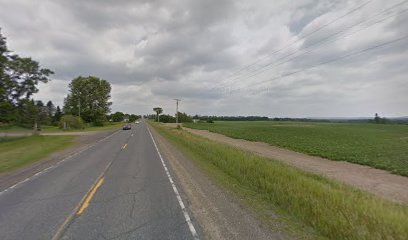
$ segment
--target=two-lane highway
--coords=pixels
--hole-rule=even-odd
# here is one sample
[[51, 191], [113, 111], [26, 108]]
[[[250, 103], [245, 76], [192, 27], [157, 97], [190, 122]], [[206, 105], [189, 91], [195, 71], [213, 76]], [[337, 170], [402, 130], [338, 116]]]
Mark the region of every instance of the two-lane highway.
[[119, 131], [88, 149], [66, 160], [55, 167], [37, 175], [13, 188], [0, 193], [0, 239], [127, 239], [191, 239], [198, 238], [194, 227], [168, 171], [152, 137], [145, 123], [136, 124], [131, 131]]

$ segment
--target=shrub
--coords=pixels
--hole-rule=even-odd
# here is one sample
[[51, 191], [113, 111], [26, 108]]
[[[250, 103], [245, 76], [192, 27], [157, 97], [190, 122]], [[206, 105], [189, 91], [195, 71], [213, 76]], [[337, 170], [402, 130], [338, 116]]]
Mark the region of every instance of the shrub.
[[84, 124], [83, 120], [79, 117], [71, 115], [63, 115], [59, 123], [59, 128], [64, 129], [84, 129]]
[[101, 127], [105, 125], [105, 121], [102, 119], [99, 119], [95, 120], [92, 124], [92, 125], [97, 127]]

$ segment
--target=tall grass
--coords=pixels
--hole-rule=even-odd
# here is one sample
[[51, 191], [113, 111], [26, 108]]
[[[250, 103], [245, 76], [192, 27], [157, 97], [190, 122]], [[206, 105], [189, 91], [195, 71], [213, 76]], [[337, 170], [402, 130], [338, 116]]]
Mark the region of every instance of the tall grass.
[[[177, 130], [154, 124], [155, 128], [164, 136], [174, 143], [195, 160], [212, 166], [239, 184], [242, 189], [250, 189], [254, 193], [246, 196], [250, 202], [252, 198], [260, 198], [266, 204], [272, 206], [294, 221], [313, 229], [315, 234], [324, 238], [335, 239], [407, 239], [408, 233], [408, 207], [380, 199], [372, 195], [316, 175], [304, 172], [274, 160], [268, 159], [222, 144], [211, 141], [207, 139], [190, 134], [182, 130]], [[232, 190], [240, 192], [239, 188], [230, 186]]]

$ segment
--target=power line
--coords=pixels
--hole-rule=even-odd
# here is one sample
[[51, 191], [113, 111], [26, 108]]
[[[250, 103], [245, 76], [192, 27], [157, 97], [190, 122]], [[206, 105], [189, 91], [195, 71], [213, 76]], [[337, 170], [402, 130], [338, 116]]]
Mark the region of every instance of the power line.
[[[320, 66], [329, 64], [335, 62], [358, 55], [362, 54], [366, 52], [370, 51], [401, 41], [405, 39], [408, 39], [408, 35], [406, 35], [406, 36], [389, 41], [376, 45], [357, 51], [352, 52], [348, 54], [336, 58], [321, 62], [317, 64], [288, 73], [284, 74], [280, 76], [265, 80], [251, 85], [258, 85], [269, 82], [274, 80], [283, 78], [302, 72], [315, 68]], [[233, 90], [230, 92], [236, 92], [243, 88], [244, 87], [240, 87]]]
[[[275, 67], [291, 61], [313, 51], [316, 49], [312, 49], [310, 50], [305, 52], [301, 54], [294, 57], [288, 59], [284, 61], [278, 62], [275, 64], [268, 64], [254, 71], [248, 73], [251, 73], [256, 72], [253, 74], [245, 77], [249, 78], [257, 75], [264, 72], [272, 69]], [[366, 29], [382, 22], [383, 22], [389, 18], [392, 17], [399, 15], [408, 11], [408, 9], [404, 9], [406, 10], [401, 11], [396, 14], [386, 17], [372, 24], [362, 28], [358, 30], [345, 35], [340, 38], [334, 39], [332, 42], [336, 41], [343, 38], [354, 34], [358, 32]], [[330, 40], [330, 36], [329, 38], [325, 38], [311, 45], [306, 48], [302, 49], [302, 51], [309, 48], [313, 46], [319, 46], [330, 42], [326, 42], [326, 40]], [[287, 55], [282, 58], [278, 59], [279, 60], [285, 59], [287, 57], [291, 56], [295, 54], [300, 51], [296, 51], [292, 53]], [[348, 33], [343, 30], [340, 31], [335, 33], [334, 35], [336, 35], [340, 33]], [[352, 28], [349, 28], [345, 30], [348, 30]]]
[[[269, 56], [270, 57], [275, 54], [284, 50], [293, 45], [301, 40], [305, 39], [306, 37], [310, 36], [334, 23], [351, 14], [362, 8], [371, 2], [373, 0], [370, 0], [365, 2], [357, 7], [352, 9], [345, 14], [339, 17], [338, 17], [327, 23], [307, 34], [299, 38], [287, 45], [279, 49], [272, 52], [273, 53], [268, 54]], [[236, 71], [227, 77], [226, 79], [233, 76], [238, 73], [243, 71], [255, 65], [259, 62], [263, 60], [264, 59], [259, 59], [254, 62]]]
[[[277, 60], [281, 60], [286, 58], [306, 49], [316, 46], [319, 46], [326, 41], [331, 39], [331, 38], [340, 34], [347, 33], [346, 31], [351, 29], [359, 25], [363, 24], [384, 13], [386, 13], [394, 8], [403, 4], [407, 3], [407, 0], [405, 0], [390, 7], [374, 15], [369, 18], [352, 25], [333, 34], [332, 34], [325, 38], [312, 44], [305, 48], [296, 51], [277, 59]], [[264, 72], [282, 64], [290, 61], [301, 56], [313, 51], [313, 49], [299, 55], [284, 61], [280, 62], [271, 62], [256, 69], [246, 73], [246, 74], [255, 73], [251, 75], [245, 77], [249, 78]], [[403, 10], [397, 13], [397, 14], [386, 17], [374, 23], [345, 36], [342, 37], [348, 36], [372, 26], [384, 21], [390, 17], [401, 14], [408, 11], [408, 9]], [[245, 76], [246, 75], [242, 75], [232, 80], [236, 80]], [[336, 38], [332, 41], [336, 41], [342, 38]]]

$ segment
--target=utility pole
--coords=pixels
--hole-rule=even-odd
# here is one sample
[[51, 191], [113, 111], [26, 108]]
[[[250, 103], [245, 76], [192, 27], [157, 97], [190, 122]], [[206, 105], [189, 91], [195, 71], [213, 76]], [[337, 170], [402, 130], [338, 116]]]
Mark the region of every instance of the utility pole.
[[182, 101], [179, 99], [174, 99], [176, 102], [176, 123], [178, 126], [178, 105], [179, 101]]

